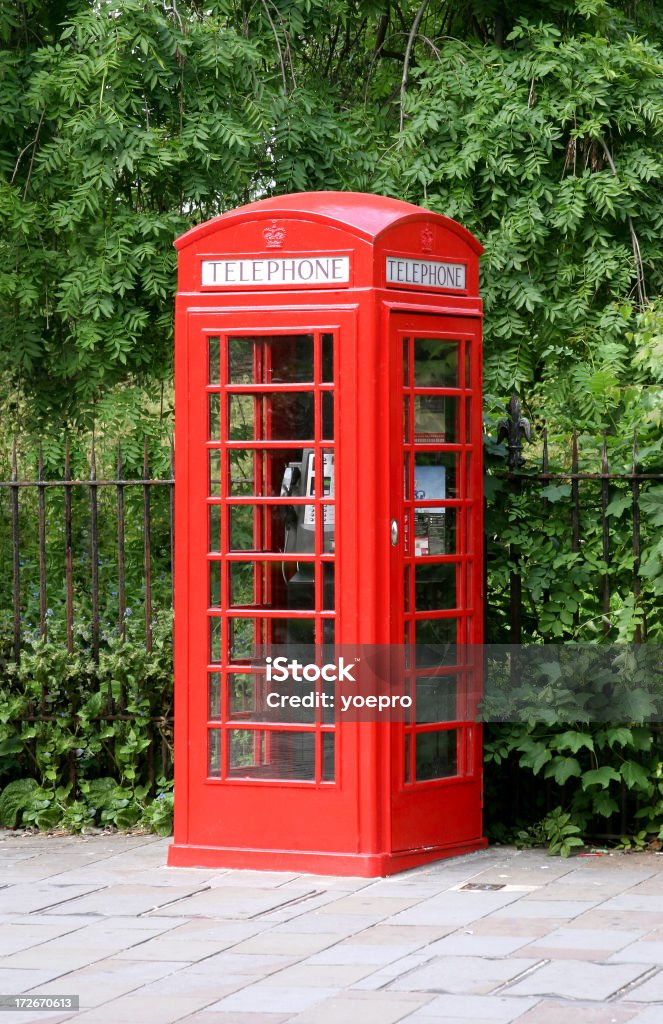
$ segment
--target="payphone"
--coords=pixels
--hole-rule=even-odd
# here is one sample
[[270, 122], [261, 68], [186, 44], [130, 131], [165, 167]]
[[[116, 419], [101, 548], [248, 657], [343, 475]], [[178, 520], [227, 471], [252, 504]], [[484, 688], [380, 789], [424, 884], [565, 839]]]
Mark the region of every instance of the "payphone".
[[[283, 506], [283, 517], [285, 532], [283, 549], [285, 555], [315, 552], [316, 509], [313, 503], [316, 496], [316, 457], [313, 449], [304, 449], [300, 461], [289, 462], [284, 473], [280, 493], [280, 497], [310, 497], [312, 503]], [[286, 579], [288, 609], [314, 608], [314, 566], [309, 562], [297, 561], [295, 572]], [[323, 534], [323, 550], [330, 553], [334, 552], [335, 510], [334, 504], [326, 504], [322, 506]], [[322, 452], [323, 470], [320, 497], [334, 499], [334, 453]], [[333, 606], [334, 571], [332, 563], [324, 581], [325, 605], [329, 607]], [[289, 643], [298, 642], [299, 632], [296, 621], [290, 620], [287, 637]], [[328, 627], [323, 633], [323, 643], [331, 642], [333, 638]]]

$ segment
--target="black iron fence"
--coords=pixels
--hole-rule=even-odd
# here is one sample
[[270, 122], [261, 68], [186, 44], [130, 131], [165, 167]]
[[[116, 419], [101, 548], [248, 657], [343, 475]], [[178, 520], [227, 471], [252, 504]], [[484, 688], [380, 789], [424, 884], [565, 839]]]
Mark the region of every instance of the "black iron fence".
[[[603, 433], [601, 438], [583, 438], [583, 444], [574, 430], [569, 444], [551, 446], [545, 426], [534, 436], [528, 420], [522, 416], [519, 400], [514, 395], [507, 408], [507, 417], [498, 425], [499, 456], [493, 456], [488, 473], [499, 484], [488, 503], [486, 547], [486, 634], [493, 642], [515, 644], [560, 639], [607, 639], [646, 642], [651, 626], [662, 626], [655, 577], [663, 574], [663, 562], [657, 552], [663, 509], [663, 471], [655, 455], [644, 468], [641, 464], [637, 436], [621, 440]], [[561, 562], [555, 573], [548, 573], [548, 583], [572, 582], [576, 589], [562, 629], [552, 633], [540, 624], [548, 606], [561, 610], [548, 585], [537, 586], [537, 577], [545, 579], [543, 550], [532, 551], [531, 538], [551, 536], [548, 556]], [[508, 568], [508, 586], [493, 569], [500, 559]], [[623, 607], [630, 609], [629, 629], [618, 629]], [[501, 632], [495, 633], [494, 615], [501, 607]], [[560, 565], [565, 556], [569, 568], [565, 575]], [[536, 440], [537, 456], [529, 445]]]
[[[126, 510], [127, 492], [140, 492], [140, 531], [142, 538], [142, 599], [147, 651], [152, 649], [153, 585], [152, 493], [156, 488], [166, 492], [168, 512], [167, 564], [169, 576], [170, 602], [172, 607], [172, 570], [174, 546], [174, 485], [173, 448], [171, 443], [170, 474], [167, 478], [151, 478], [147, 442], [145, 446], [141, 478], [124, 476], [121, 442], [117, 447], [116, 472], [115, 478], [98, 478], [94, 440], [90, 450], [88, 479], [72, 478], [69, 446], [66, 442], [62, 476], [56, 479], [45, 478], [43, 450], [39, 447], [37, 479], [22, 479], [19, 474], [16, 442], [13, 447], [11, 480], [0, 480], [0, 490], [9, 494], [9, 516], [11, 527], [11, 599], [14, 660], [20, 663], [25, 614], [23, 605], [22, 580], [27, 535], [32, 556], [30, 564], [38, 563], [38, 628], [41, 638], [49, 634], [49, 587], [47, 567], [47, 533], [49, 546], [57, 543], [59, 533], [64, 560], [55, 585], [58, 596], [63, 590], [67, 650], [74, 651], [75, 601], [75, 533], [72, 505], [75, 490], [84, 496], [84, 502], [79, 506], [78, 547], [87, 546], [85, 562], [89, 571], [86, 590], [90, 608], [89, 620], [93, 660], [98, 663], [101, 628], [100, 563], [109, 551], [102, 551], [99, 528], [100, 490], [111, 490], [114, 517], [117, 629], [122, 636], [126, 629], [127, 595], [126, 541], [127, 525]], [[47, 495], [59, 492], [63, 500], [47, 516]], [[158, 542], [163, 555], [163, 535]], [[106, 503], [104, 511], [110, 513], [111, 507]], [[59, 524], [52, 522], [60, 514]]]

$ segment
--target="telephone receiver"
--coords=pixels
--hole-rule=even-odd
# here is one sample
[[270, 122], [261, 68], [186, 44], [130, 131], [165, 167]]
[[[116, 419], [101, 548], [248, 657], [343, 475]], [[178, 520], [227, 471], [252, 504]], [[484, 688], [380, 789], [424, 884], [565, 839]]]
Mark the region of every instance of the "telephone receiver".
[[[301, 479], [301, 464], [291, 463], [286, 468], [283, 477], [280, 493], [280, 497], [290, 497], [294, 494], [299, 495], [299, 486]], [[286, 531], [296, 529], [298, 521], [297, 510], [294, 506], [284, 506], [281, 511], [282, 516]]]

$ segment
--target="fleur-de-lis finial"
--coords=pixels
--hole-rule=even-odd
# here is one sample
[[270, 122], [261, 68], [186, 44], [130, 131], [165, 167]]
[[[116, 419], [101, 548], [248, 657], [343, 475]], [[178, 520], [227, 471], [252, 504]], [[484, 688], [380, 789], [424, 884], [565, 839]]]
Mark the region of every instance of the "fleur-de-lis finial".
[[521, 415], [521, 405], [517, 394], [512, 394], [507, 407], [508, 418], [502, 419], [498, 422], [497, 431], [497, 443], [506, 440], [508, 444], [507, 466], [510, 471], [521, 468], [525, 461], [522, 455], [522, 447], [523, 437], [530, 443], [532, 438], [530, 421]]
[[271, 226], [266, 227], [262, 233], [267, 248], [279, 248], [283, 246], [286, 236], [286, 232], [285, 228], [278, 226], [276, 221], [272, 220]]

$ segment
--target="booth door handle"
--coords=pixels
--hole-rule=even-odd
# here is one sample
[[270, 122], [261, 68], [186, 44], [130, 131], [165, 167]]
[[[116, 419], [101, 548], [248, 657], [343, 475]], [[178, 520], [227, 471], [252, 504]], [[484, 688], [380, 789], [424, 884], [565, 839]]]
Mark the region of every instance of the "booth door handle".
[[390, 530], [391, 544], [395, 547], [398, 543], [399, 533], [398, 524], [396, 519], [391, 519], [391, 525]]

